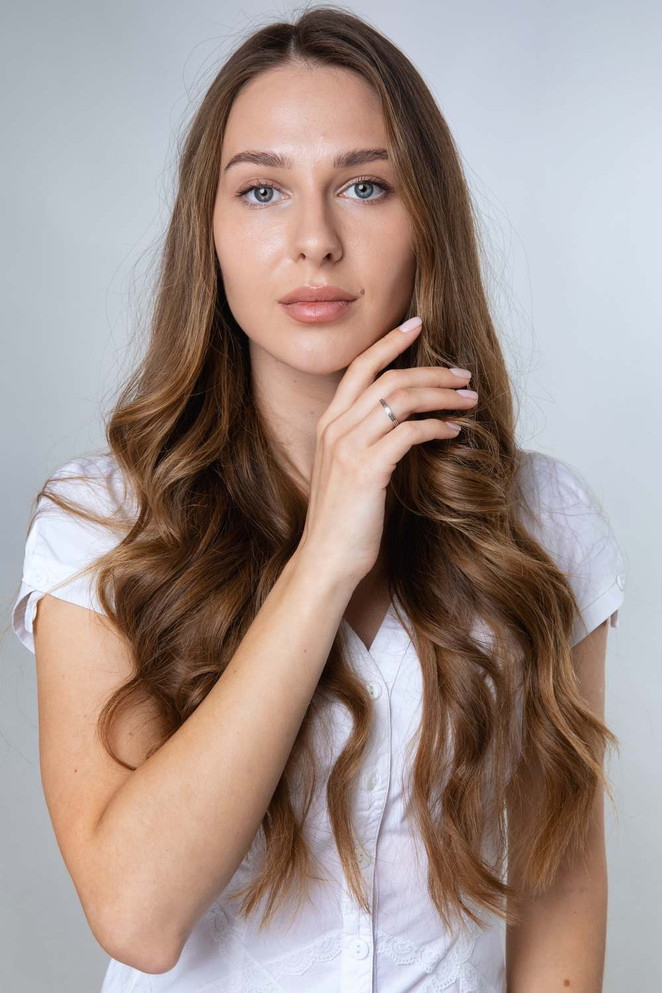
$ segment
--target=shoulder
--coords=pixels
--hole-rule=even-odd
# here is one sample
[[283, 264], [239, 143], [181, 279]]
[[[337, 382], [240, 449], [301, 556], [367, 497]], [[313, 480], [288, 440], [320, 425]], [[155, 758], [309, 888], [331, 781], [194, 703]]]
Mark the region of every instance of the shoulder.
[[[33, 652], [32, 622], [39, 599], [46, 593], [103, 613], [95, 591], [95, 570], [84, 571], [119, 542], [135, 509], [135, 505], [120, 469], [112, 455], [106, 452], [73, 459], [58, 467], [47, 479], [38, 494], [25, 541], [20, 589], [12, 611], [12, 626], [20, 640]], [[58, 498], [75, 508], [73, 512], [57, 503]], [[106, 524], [95, 520], [97, 514], [108, 520]]]
[[129, 492], [119, 466], [111, 452], [102, 452], [73, 459], [58, 467], [48, 478], [41, 492], [44, 496], [40, 497], [38, 510], [43, 513], [51, 509], [48, 495], [51, 491], [85, 508], [96, 512], [109, 513], [120, 512], [131, 503]]
[[614, 545], [615, 538], [606, 508], [592, 487], [578, 470], [559, 458], [536, 450], [522, 450], [518, 479], [522, 500], [519, 506], [527, 524], [534, 527], [543, 540], [557, 554], [569, 553], [573, 549], [586, 553], [598, 543]]
[[598, 503], [590, 487], [579, 471], [558, 457], [532, 449], [523, 449], [520, 453], [521, 457], [519, 479], [528, 500], [537, 509], [554, 512], [566, 510], [573, 504], [583, 505]]
[[613, 627], [618, 625], [618, 608], [624, 600], [626, 569], [624, 551], [614, 531], [605, 506], [580, 471], [557, 457], [534, 450], [522, 450], [517, 481], [519, 485], [519, 509], [522, 522], [535, 539], [542, 545], [568, 579], [577, 597], [582, 616], [578, 618], [573, 635], [573, 645], [609, 616]]
[[[55, 470], [48, 478], [39, 493], [36, 507], [26, 542], [26, 557], [29, 564], [44, 566], [47, 572], [53, 557], [70, 566], [89, 560], [107, 550], [118, 540], [123, 522], [131, 516], [132, 502], [119, 467], [110, 453], [102, 453], [70, 460]], [[97, 514], [107, 519], [107, 525], [95, 520]], [[58, 500], [71, 505], [73, 510], [61, 505]]]

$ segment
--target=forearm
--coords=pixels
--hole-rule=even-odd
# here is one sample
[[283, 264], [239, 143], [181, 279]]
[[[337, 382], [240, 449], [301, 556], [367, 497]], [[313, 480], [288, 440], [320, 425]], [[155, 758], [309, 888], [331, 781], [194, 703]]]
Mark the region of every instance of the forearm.
[[608, 886], [606, 858], [601, 850], [591, 857], [586, 869], [578, 864], [564, 870], [549, 892], [521, 904], [523, 919], [519, 927], [506, 929], [507, 993], [559, 993], [566, 990], [570, 993], [602, 993], [606, 936]]
[[109, 904], [104, 911], [111, 942], [121, 951], [149, 943], [155, 960], [174, 961], [195, 923], [230, 880], [254, 839], [284, 768], [324, 666], [352, 590], [351, 585], [333, 581], [318, 564], [300, 561], [295, 555], [273, 587], [226, 670], [195, 711], [171, 737], [131, 775], [106, 807], [95, 836], [96, 858], [104, 879], [100, 890]]

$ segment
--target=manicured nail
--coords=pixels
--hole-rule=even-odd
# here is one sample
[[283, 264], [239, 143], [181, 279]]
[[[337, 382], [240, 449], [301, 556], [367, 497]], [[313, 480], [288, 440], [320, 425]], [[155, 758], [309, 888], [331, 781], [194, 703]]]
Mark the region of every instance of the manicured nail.
[[455, 375], [461, 377], [471, 377], [471, 371], [461, 368], [453, 367], [448, 370]]
[[469, 398], [477, 398], [478, 393], [472, 390], [466, 389], [456, 390], [456, 394]]
[[402, 332], [412, 331], [422, 325], [422, 320], [419, 316], [415, 316], [405, 321], [399, 328]]

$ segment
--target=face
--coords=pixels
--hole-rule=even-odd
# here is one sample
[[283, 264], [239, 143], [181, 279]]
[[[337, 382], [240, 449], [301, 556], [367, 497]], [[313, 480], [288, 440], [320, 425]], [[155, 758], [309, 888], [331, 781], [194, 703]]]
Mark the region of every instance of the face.
[[[227, 300], [236, 321], [250, 339], [251, 358], [262, 352], [304, 374], [327, 375], [345, 369], [355, 356], [397, 325], [406, 316], [414, 283], [415, 263], [409, 218], [395, 184], [394, 170], [388, 159], [376, 156], [375, 149], [386, 149], [386, 131], [378, 98], [362, 78], [347, 70], [296, 65], [268, 70], [249, 82], [234, 101], [224, 134], [219, 182], [214, 208], [213, 233]], [[288, 309], [278, 301], [303, 285], [340, 287], [357, 299], [341, 307]], [[290, 161], [276, 165], [242, 161], [227, 166], [236, 155], [249, 150], [279, 154]], [[334, 164], [334, 157], [354, 151], [373, 150], [362, 162]]]

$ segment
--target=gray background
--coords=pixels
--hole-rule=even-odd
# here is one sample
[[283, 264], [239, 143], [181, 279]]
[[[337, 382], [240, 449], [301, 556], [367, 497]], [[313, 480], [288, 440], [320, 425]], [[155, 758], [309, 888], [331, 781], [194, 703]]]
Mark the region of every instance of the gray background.
[[[559, 455], [581, 471], [603, 503], [626, 553], [627, 581], [619, 628], [609, 630], [606, 718], [622, 744], [608, 767], [619, 802], [619, 821], [608, 812], [609, 922], [605, 991], [651, 993], [660, 988], [659, 922], [661, 801], [657, 758], [660, 753], [660, 427], [658, 382], [660, 367], [661, 94], [660, 81], [662, 6], [652, 2], [438, 2], [353, 4], [407, 53], [431, 87], [456, 137], [480, 212], [490, 260], [489, 286], [521, 402], [520, 444]], [[18, 589], [29, 503], [49, 471], [103, 441], [99, 412], [129, 360], [127, 346], [147, 254], [168, 219], [176, 136], [225, 56], [249, 30], [292, 11], [293, 6], [201, 2], [4, 3], [1, 47], [2, 101], [2, 382], [2, 626]], [[0, 693], [0, 755], [4, 812], [0, 828], [0, 988], [17, 993], [89, 993], [99, 988], [108, 959], [89, 930], [51, 829], [39, 778], [35, 662], [10, 631], [3, 636]]]

